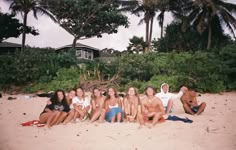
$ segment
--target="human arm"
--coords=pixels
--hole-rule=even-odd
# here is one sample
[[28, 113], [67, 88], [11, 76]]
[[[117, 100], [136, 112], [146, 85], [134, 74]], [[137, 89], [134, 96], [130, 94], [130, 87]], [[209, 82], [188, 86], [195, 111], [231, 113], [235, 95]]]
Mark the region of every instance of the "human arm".
[[148, 113], [148, 111], [145, 106], [145, 100], [147, 99], [143, 98], [141, 101], [141, 114], [145, 115], [145, 117]]
[[120, 107], [122, 110], [122, 103], [120, 98], [117, 99], [118, 107]]
[[107, 100], [105, 100], [104, 105], [105, 111], [108, 112], [110, 111], [108, 110], [110, 110], [108, 106], [109, 104], [108, 105], [109, 101]]
[[134, 104], [134, 108], [132, 114], [132, 118], [135, 118], [137, 116], [139, 103], [139, 97], [135, 97], [134, 102], [133, 106]]
[[182, 86], [177, 94], [169, 93], [171, 94], [170, 99], [173, 100], [180, 99], [184, 94], [185, 93], [188, 91], [188, 88], [184, 86]]
[[165, 111], [161, 100], [158, 100], [158, 105], [159, 109], [163, 116], [164, 114], [165, 116]]
[[91, 106], [92, 110], [96, 110], [96, 106], [95, 101], [93, 98], [91, 101]]
[[128, 101], [126, 97], [123, 99], [124, 113], [127, 115], [129, 115], [128, 105]]

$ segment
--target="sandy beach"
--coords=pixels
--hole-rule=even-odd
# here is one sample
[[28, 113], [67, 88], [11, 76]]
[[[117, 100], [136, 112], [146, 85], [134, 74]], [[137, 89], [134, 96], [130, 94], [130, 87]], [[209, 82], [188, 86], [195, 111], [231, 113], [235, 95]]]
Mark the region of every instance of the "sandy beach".
[[[45, 150], [49, 149], [54, 150], [134, 150], [204, 150], [236, 150], [236, 120], [234, 120], [236, 113], [236, 92], [226, 92], [228, 93], [214, 94], [201, 94], [201, 96], [197, 97], [199, 102], [207, 102], [207, 107], [204, 113], [198, 116], [193, 116], [185, 114], [180, 101], [175, 101], [172, 114], [181, 117], [187, 117], [193, 120], [193, 123], [186, 123], [179, 121], [167, 121], [157, 125], [151, 129], [144, 127], [142, 129], [138, 129], [139, 123], [116, 123], [112, 124], [108, 123], [99, 124], [96, 126], [87, 122], [77, 123], [76, 124], [70, 123], [66, 125], [57, 125], [49, 129], [45, 127], [26, 126], [24, 127], [20, 125], [21, 123], [33, 120], [37, 120], [45, 105], [48, 98], [35, 97], [27, 98], [26, 95], [13, 95], [3, 94], [0, 100], [0, 150]], [[8, 96], [17, 98], [13, 100], [8, 100]]]

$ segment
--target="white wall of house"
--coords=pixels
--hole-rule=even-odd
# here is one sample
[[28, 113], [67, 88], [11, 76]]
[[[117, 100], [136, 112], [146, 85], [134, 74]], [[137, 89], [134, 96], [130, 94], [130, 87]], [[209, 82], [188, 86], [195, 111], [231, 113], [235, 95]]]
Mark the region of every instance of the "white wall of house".
[[92, 50], [85, 48], [78, 48], [76, 51], [76, 56], [78, 59], [82, 59], [80, 58], [84, 59], [93, 60], [94, 56], [94, 52]]

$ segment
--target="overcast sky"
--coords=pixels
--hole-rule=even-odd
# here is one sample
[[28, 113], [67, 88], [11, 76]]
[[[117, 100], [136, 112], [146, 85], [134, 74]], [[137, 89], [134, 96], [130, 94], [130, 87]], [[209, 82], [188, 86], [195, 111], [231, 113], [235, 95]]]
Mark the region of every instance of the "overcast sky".
[[[72, 44], [73, 40], [73, 36], [67, 32], [57, 24], [55, 23], [49, 18], [45, 16], [38, 15], [38, 20], [33, 17], [31, 12], [28, 16], [28, 25], [34, 27], [39, 30], [40, 35], [37, 36], [27, 35], [26, 40], [26, 44], [33, 47], [48, 47], [57, 48], [65, 45]], [[140, 37], [145, 35], [145, 24], [138, 25], [139, 21], [140, 21], [141, 17], [139, 18], [133, 15], [128, 15], [130, 24], [130, 28], [119, 27], [117, 34], [108, 35], [104, 33], [102, 38], [92, 38], [84, 40], [78, 40], [77, 42], [91, 46], [101, 49], [106, 48], [113, 48], [117, 50], [125, 50], [128, 45], [129, 41], [134, 35]], [[153, 38], [160, 37], [160, 28], [155, 18], [153, 33]], [[5, 13], [8, 12], [10, 13], [9, 8], [9, 4], [3, 1], [5, 0], [0, 0], [1, 11]], [[9, 38], [7, 41], [21, 44], [21, 36], [18, 38]], [[165, 26], [171, 22], [172, 18], [170, 14], [166, 14], [165, 17]], [[22, 23], [22, 19], [21, 15], [17, 15], [17, 17]], [[235, 3], [236, 0], [227, 0]]]

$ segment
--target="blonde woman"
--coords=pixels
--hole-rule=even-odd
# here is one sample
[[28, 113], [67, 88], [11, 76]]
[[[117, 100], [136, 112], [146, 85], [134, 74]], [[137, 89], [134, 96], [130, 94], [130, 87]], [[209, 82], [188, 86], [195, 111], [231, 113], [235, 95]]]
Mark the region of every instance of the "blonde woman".
[[75, 112], [73, 118], [73, 122], [76, 122], [76, 120], [78, 117], [80, 121], [83, 121], [87, 119], [89, 115], [90, 105], [90, 99], [89, 101], [88, 97], [85, 97], [85, 93], [83, 89], [80, 87], [76, 89], [76, 98], [75, 96], [72, 100], [72, 102], [74, 109]]
[[116, 91], [113, 87], [109, 87], [111, 88], [108, 88], [107, 92], [107, 96], [105, 100], [105, 107], [106, 113], [105, 117], [106, 121], [113, 123], [116, 122], [122, 122], [123, 120], [122, 103]]
[[137, 118], [138, 111], [139, 101], [140, 101], [139, 98], [137, 91], [134, 87], [130, 87], [127, 92], [126, 96], [125, 96], [123, 101], [124, 107], [124, 114], [126, 121], [130, 122], [134, 122]]
[[92, 93], [91, 100], [91, 106], [92, 108], [90, 117], [90, 121], [91, 123], [97, 120], [101, 123], [102, 122], [104, 122], [105, 117], [105, 113], [106, 113], [104, 108], [104, 104], [105, 98], [102, 94], [100, 90], [101, 89], [95, 88], [94, 88]]

